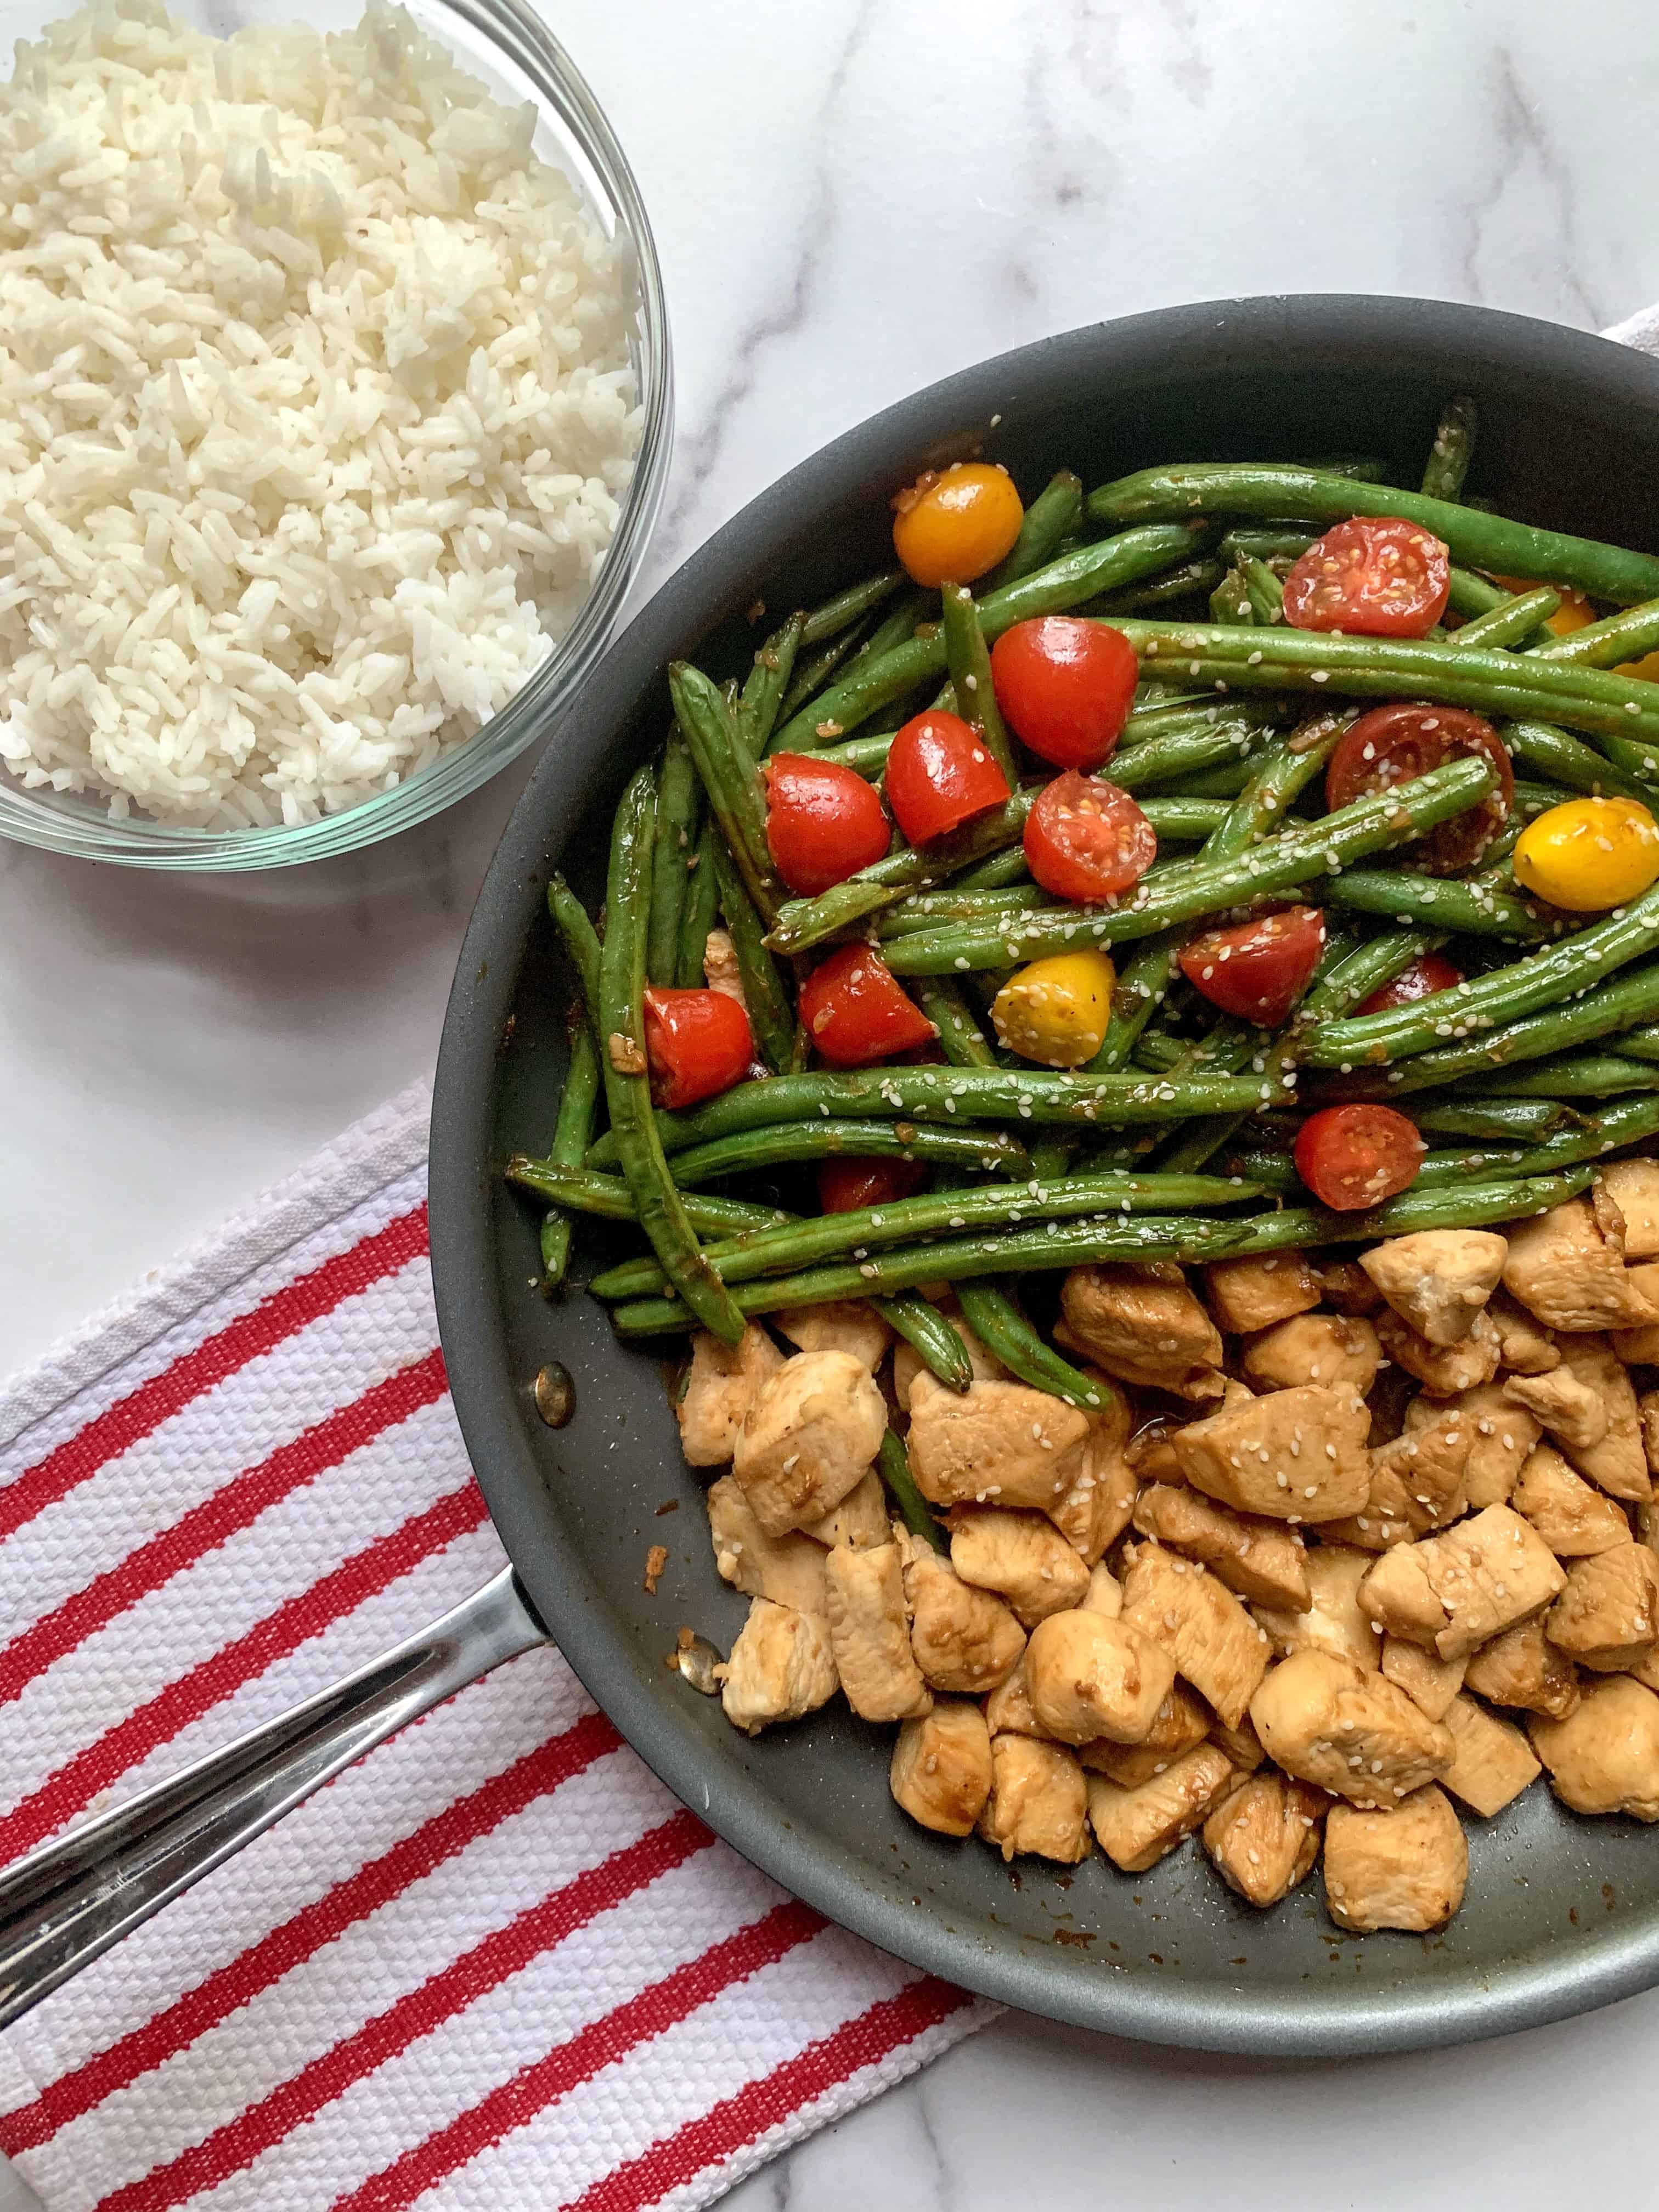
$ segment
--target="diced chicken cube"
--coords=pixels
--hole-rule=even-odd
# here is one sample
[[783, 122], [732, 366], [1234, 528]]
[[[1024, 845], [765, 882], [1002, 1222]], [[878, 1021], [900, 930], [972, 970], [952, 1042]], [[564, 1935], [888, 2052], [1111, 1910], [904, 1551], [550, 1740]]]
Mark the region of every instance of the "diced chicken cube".
[[1269, 1656], [1268, 1642], [1238, 1599], [1201, 1565], [1183, 1559], [1153, 1540], [1128, 1551], [1122, 1620], [1168, 1651], [1179, 1672], [1203, 1695], [1225, 1724], [1238, 1725], [1266, 1670]]
[[1624, 1512], [1614, 1501], [1583, 1480], [1553, 1447], [1541, 1443], [1529, 1455], [1510, 1498], [1512, 1508], [1528, 1520], [1558, 1558], [1587, 1557], [1631, 1542], [1631, 1530]]
[[1379, 1551], [1425, 1534], [1458, 1518], [1466, 1505], [1466, 1470], [1476, 1433], [1462, 1409], [1462, 1400], [1436, 1406], [1437, 1418], [1420, 1423], [1370, 1452], [1371, 1483], [1366, 1506], [1363, 1513], [1331, 1526], [1326, 1533], [1365, 1549]]
[[1220, 1395], [1221, 1337], [1177, 1267], [1165, 1262], [1087, 1265], [1072, 1269], [1064, 1279], [1060, 1299], [1064, 1322], [1063, 1342], [1085, 1353], [1110, 1376], [1194, 1399]]
[[1380, 1665], [1380, 1639], [1358, 1598], [1359, 1588], [1374, 1561], [1366, 1552], [1323, 1540], [1306, 1555], [1305, 1570], [1309, 1588], [1308, 1604], [1298, 1610], [1255, 1606], [1255, 1616], [1275, 1654], [1282, 1658], [1304, 1650], [1323, 1650], [1372, 1672]]
[[1204, 1270], [1204, 1287], [1211, 1309], [1224, 1330], [1243, 1334], [1266, 1328], [1317, 1306], [1322, 1299], [1321, 1280], [1300, 1254], [1294, 1252], [1221, 1261], [1209, 1264]]
[[1645, 1458], [1650, 1475], [1659, 1474], [1659, 1389], [1643, 1393], [1638, 1403], [1638, 1415]]
[[1408, 1436], [1437, 1424], [1454, 1412], [1461, 1415], [1470, 1438], [1463, 1473], [1464, 1493], [1468, 1508], [1476, 1510], [1508, 1501], [1521, 1468], [1542, 1431], [1532, 1415], [1510, 1398], [1502, 1380], [1476, 1387], [1446, 1402], [1419, 1396], [1406, 1409], [1404, 1433]]
[[1528, 1523], [1507, 1506], [1493, 1505], [1439, 1535], [1389, 1549], [1372, 1565], [1361, 1587], [1360, 1601], [1375, 1622], [1407, 1640], [1432, 1646], [1443, 1659], [1462, 1656], [1549, 1603], [1565, 1583], [1565, 1571]]
[[1093, 1565], [1127, 1525], [1139, 1487], [1139, 1477], [1125, 1455], [1133, 1413], [1123, 1394], [1097, 1370], [1085, 1369], [1085, 1378], [1099, 1386], [1103, 1402], [1097, 1410], [1089, 1410], [1087, 1434], [1066, 1455], [1066, 1487], [1047, 1510], [1048, 1515], [1085, 1564]]
[[1309, 1602], [1305, 1546], [1298, 1533], [1283, 1523], [1256, 1516], [1238, 1515], [1187, 1486], [1153, 1485], [1140, 1493], [1135, 1503], [1133, 1522], [1138, 1530], [1206, 1566], [1228, 1588], [1243, 1598], [1298, 1611]]
[[1307, 1385], [1273, 1392], [1261, 1398], [1233, 1404], [1173, 1432], [1170, 1442], [1181, 1474], [1191, 1485], [1236, 1511], [1261, 1514], [1281, 1521], [1318, 1523], [1363, 1510], [1370, 1490], [1370, 1468], [1365, 1449], [1370, 1419], [1363, 1401], [1324, 1386]]
[[1360, 1811], [1334, 1805], [1326, 1822], [1324, 1875], [1328, 1911], [1339, 1925], [1359, 1933], [1389, 1929], [1425, 1933], [1444, 1925], [1462, 1904], [1468, 1877], [1468, 1842], [1456, 1811], [1441, 1790], [1430, 1784], [1390, 1811]]
[[1212, 1721], [1211, 1711], [1195, 1693], [1177, 1680], [1158, 1710], [1148, 1735], [1139, 1745], [1116, 1744], [1103, 1737], [1080, 1747], [1079, 1756], [1086, 1770], [1101, 1773], [1126, 1788], [1133, 1788], [1167, 1770], [1176, 1759], [1209, 1737]]
[[1049, 1616], [1031, 1632], [1025, 1670], [1031, 1707], [1045, 1734], [1060, 1742], [1083, 1746], [1102, 1737], [1133, 1744], [1145, 1740], [1175, 1681], [1175, 1663], [1163, 1648], [1124, 1620], [1081, 1610]]
[[1627, 1262], [1650, 1260], [1659, 1255], [1659, 1159], [1631, 1158], [1608, 1163], [1601, 1170], [1602, 1187], [1619, 1207], [1625, 1221], [1625, 1255]]
[[871, 1304], [857, 1300], [826, 1302], [782, 1310], [771, 1316], [773, 1326], [801, 1352], [840, 1351], [851, 1355], [873, 1374], [892, 1341], [892, 1331]]
[[927, 1715], [905, 1721], [899, 1730], [890, 1765], [890, 1787], [895, 1801], [917, 1824], [939, 1833], [961, 1838], [972, 1832], [989, 1797], [993, 1781], [991, 1740], [985, 1717], [975, 1703], [940, 1700]]
[[1087, 1800], [1085, 1778], [1073, 1754], [1058, 1745], [1018, 1735], [992, 1738], [993, 1788], [977, 1825], [981, 1836], [1000, 1849], [1005, 1862], [1026, 1853], [1070, 1864], [1086, 1857], [1091, 1847], [1086, 1824]]
[[912, 1385], [908, 1448], [912, 1471], [925, 1498], [936, 1505], [980, 1504], [1048, 1510], [1064, 1492], [1073, 1477], [1066, 1456], [1088, 1432], [1085, 1415], [1048, 1394], [1014, 1382], [974, 1382], [965, 1393], [955, 1394], [930, 1376], [919, 1376]]
[[877, 1472], [872, 1468], [828, 1515], [804, 1525], [800, 1533], [828, 1548], [845, 1545], [857, 1549], [871, 1549], [891, 1541], [891, 1524], [886, 1492]]
[[762, 1386], [783, 1365], [783, 1356], [764, 1328], [750, 1322], [737, 1346], [727, 1346], [706, 1330], [693, 1333], [691, 1363], [675, 1406], [684, 1458], [692, 1467], [717, 1466], [730, 1462], [744, 1421]]
[[837, 1681], [827, 1620], [821, 1615], [800, 1613], [763, 1597], [754, 1597], [744, 1624], [723, 1668], [715, 1668], [726, 1719], [752, 1736], [769, 1725], [793, 1721], [822, 1706], [836, 1690]]
[[1241, 1359], [1243, 1374], [1259, 1389], [1278, 1389], [1312, 1382], [1364, 1396], [1375, 1381], [1382, 1354], [1377, 1334], [1369, 1320], [1314, 1313], [1294, 1316], [1264, 1331], [1245, 1346]]
[[1581, 1703], [1572, 1713], [1560, 1719], [1535, 1717], [1528, 1724], [1533, 1745], [1549, 1775], [1553, 1793], [1573, 1810], [1588, 1814], [1624, 1814], [1649, 1823], [1659, 1821], [1659, 1695], [1624, 1676], [1584, 1685]]
[[1323, 1651], [1308, 1649], [1272, 1668], [1251, 1702], [1250, 1717], [1268, 1757], [1294, 1777], [1362, 1806], [1390, 1806], [1445, 1771], [1454, 1755], [1453, 1738], [1443, 1725], [1431, 1722], [1406, 1692], [1387, 1679]]
[[1576, 1449], [1585, 1450], [1601, 1442], [1607, 1433], [1608, 1413], [1600, 1396], [1563, 1361], [1549, 1372], [1535, 1376], [1512, 1376], [1505, 1386], [1506, 1395], [1530, 1413], [1543, 1429]]
[[1547, 1372], [1559, 1363], [1559, 1349], [1553, 1337], [1530, 1312], [1502, 1289], [1495, 1293], [1486, 1310], [1499, 1339], [1500, 1367], [1510, 1373], [1533, 1375]]
[[1647, 1547], [1629, 1540], [1617, 1548], [1576, 1560], [1567, 1571], [1565, 1587], [1544, 1620], [1548, 1639], [1578, 1664], [1597, 1673], [1621, 1671], [1642, 1662], [1659, 1639], [1659, 1561]]
[[1384, 1353], [1416, 1379], [1430, 1396], [1449, 1399], [1490, 1381], [1498, 1370], [1498, 1341], [1495, 1328], [1484, 1314], [1476, 1315], [1468, 1334], [1456, 1343], [1443, 1346], [1431, 1344], [1391, 1310], [1378, 1316], [1374, 1325]]
[[1564, 1436], [1562, 1441], [1565, 1455], [1579, 1472], [1613, 1497], [1643, 1503], [1654, 1494], [1643, 1441], [1638, 1403], [1628, 1370], [1605, 1338], [1585, 1332], [1563, 1340], [1560, 1366], [1599, 1400], [1607, 1424], [1600, 1440], [1581, 1446]]
[[1444, 1717], [1456, 1746], [1454, 1761], [1441, 1779], [1445, 1790], [1483, 1818], [1492, 1818], [1520, 1795], [1537, 1778], [1541, 1767], [1524, 1734], [1513, 1724], [1493, 1715], [1469, 1697], [1460, 1695], [1452, 1701]]
[[1562, 1720], [1577, 1710], [1581, 1696], [1578, 1674], [1573, 1662], [1547, 1638], [1542, 1615], [1511, 1628], [1482, 1645], [1468, 1661], [1466, 1686], [1496, 1704]]
[[1320, 1261], [1312, 1270], [1325, 1303], [1342, 1315], [1358, 1316], [1374, 1315], [1385, 1302], [1358, 1261], [1340, 1259]]
[[1237, 1729], [1230, 1729], [1218, 1720], [1213, 1722], [1210, 1732], [1212, 1741], [1225, 1752], [1236, 1771], [1242, 1776], [1250, 1773], [1265, 1764], [1266, 1754], [1252, 1723], [1248, 1716]]
[[1307, 1877], [1317, 1860], [1324, 1818], [1329, 1801], [1324, 1793], [1277, 1771], [1249, 1776], [1214, 1806], [1204, 1821], [1201, 1839], [1205, 1850], [1228, 1887], [1251, 1905], [1262, 1910], [1278, 1902]]
[[1610, 1238], [1589, 1198], [1576, 1197], [1541, 1214], [1513, 1225], [1509, 1233], [1509, 1251], [1503, 1278], [1505, 1288], [1547, 1328], [1568, 1333], [1633, 1328], [1659, 1321], [1659, 1313], [1626, 1273], [1621, 1238]]
[[831, 1649], [841, 1685], [854, 1713], [871, 1722], [897, 1722], [927, 1713], [934, 1702], [913, 1656], [908, 1626], [902, 1554], [896, 1542], [873, 1548], [836, 1547], [827, 1555], [825, 1571]]
[[1382, 1673], [1407, 1692], [1431, 1720], [1442, 1721], [1462, 1686], [1468, 1666], [1468, 1660], [1443, 1661], [1431, 1652], [1390, 1635], [1382, 1643]]
[[[1659, 1320], [1633, 1328], [1613, 1331], [1609, 1340], [1618, 1357], [1629, 1365], [1659, 1364]], [[1627, 1281], [1652, 1305], [1659, 1309], [1659, 1261], [1648, 1259], [1626, 1267]]]
[[[978, 1382], [1010, 1380], [1010, 1370], [994, 1356], [956, 1310], [947, 1309], [942, 1316], [960, 1338], [968, 1353], [972, 1378]], [[930, 1373], [917, 1351], [907, 1341], [901, 1341], [895, 1348], [893, 1358], [894, 1394], [902, 1410], [909, 1411], [912, 1389], [918, 1376]]]
[[1098, 1613], [1108, 1619], [1118, 1619], [1121, 1614], [1123, 1600], [1121, 1584], [1103, 1562], [1097, 1562], [1091, 1571], [1088, 1590], [1081, 1603], [1080, 1609]]
[[1207, 1811], [1232, 1778], [1233, 1768], [1219, 1747], [1206, 1742], [1185, 1753], [1163, 1771], [1129, 1789], [1097, 1774], [1087, 1778], [1089, 1820], [1102, 1850], [1122, 1872], [1139, 1873], [1152, 1868], [1201, 1825]]
[[1491, 1231], [1464, 1229], [1422, 1231], [1387, 1239], [1362, 1255], [1359, 1263], [1398, 1316], [1431, 1346], [1447, 1347], [1464, 1342], [1501, 1279], [1508, 1251], [1505, 1238]]
[[982, 1696], [1009, 1677], [1024, 1649], [1025, 1638], [1014, 1614], [998, 1597], [963, 1583], [952, 1566], [926, 1542], [912, 1542], [904, 1571], [905, 1593], [912, 1615], [911, 1641], [915, 1661], [927, 1682], [935, 1690]]
[[1009, 1733], [1043, 1736], [1045, 1733], [1030, 1705], [1025, 1656], [1024, 1652], [1013, 1670], [984, 1700], [985, 1717], [992, 1734]]
[[763, 1527], [775, 1535], [821, 1519], [855, 1486], [872, 1463], [888, 1423], [882, 1392], [862, 1364], [843, 1352], [797, 1354], [784, 1362], [757, 1391], [737, 1438], [732, 1468]]
[[706, 1499], [717, 1570], [726, 1582], [750, 1596], [763, 1596], [797, 1611], [825, 1613], [824, 1551], [807, 1536], [791, 1533], [773, 1538], [761, 1528], [740, 1486], [729, 1474], [714, 1483]]
[[708, 988], [729, 998], [748, 1011], [741, 967], [733, 939], [727, 930], [719, 927], [708, 930], [702, 963]]
[[1042, 1514], [991, 1509], [959, 1510], [951, 1522], [951, 1558], [963, 1580], [1002, 1595], [1027, 1630], [1049, 1613], [1075, 1608], [1088, 1593], [1089, 1569], [1053, 1524]]

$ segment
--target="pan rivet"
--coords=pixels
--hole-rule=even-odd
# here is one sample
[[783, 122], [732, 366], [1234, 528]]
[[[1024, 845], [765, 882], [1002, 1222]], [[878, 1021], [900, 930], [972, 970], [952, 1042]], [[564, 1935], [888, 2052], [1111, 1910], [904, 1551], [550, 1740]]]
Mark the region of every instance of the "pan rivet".
[[534, 1397], [538, 1413], [549, 1428], [561, 1429], [572, 1419], [575, 1410], [575, 1389], [569, 1372], [561, 1362], [550, 1362], [540, 1368], [534, 1384]]

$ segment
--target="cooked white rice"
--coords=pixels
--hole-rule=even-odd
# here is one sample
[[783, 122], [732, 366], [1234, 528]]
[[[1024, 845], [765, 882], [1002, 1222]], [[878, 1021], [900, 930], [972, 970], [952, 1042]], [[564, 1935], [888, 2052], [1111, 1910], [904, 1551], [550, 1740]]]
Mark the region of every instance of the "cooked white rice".
[[219, 41], [179, 25], [148, 0], [118, 0], [52, 24], [0, 94], [0, 759], [21, 785], [105, 796], [111, 811], [218, 829], [310, 821], [350, 806], [416, 771], [503, 705], [569, 628], [614, 532], [640, 430], [624, 338], [630, 288], [591, 209], [561, 173], [531, 155], [534, 109], [503, 107], [397, 9], [375, 1], [349, 34], [260, 27]]

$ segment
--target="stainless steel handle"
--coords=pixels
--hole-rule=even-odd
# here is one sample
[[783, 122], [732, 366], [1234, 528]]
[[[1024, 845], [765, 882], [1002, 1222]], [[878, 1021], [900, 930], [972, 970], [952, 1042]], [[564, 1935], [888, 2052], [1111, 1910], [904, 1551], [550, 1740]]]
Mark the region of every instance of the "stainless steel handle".
[[548, 1640], [508, 1568], [440, 1620], [337, 1684], [59, 1839], [40, 1848], [0, 1875], [0, 2027], [3, 2027], [290, 1810], [331, 1778], [403, 1726], [501, 1662]]

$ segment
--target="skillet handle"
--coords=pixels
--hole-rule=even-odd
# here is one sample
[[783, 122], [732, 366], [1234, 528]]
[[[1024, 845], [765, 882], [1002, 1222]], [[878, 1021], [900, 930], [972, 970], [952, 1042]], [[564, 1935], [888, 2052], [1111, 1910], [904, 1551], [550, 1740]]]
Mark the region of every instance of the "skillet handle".
[[432, 1625], [304, 1703], [23, 1858], [0, 1875], [0, 2027], [3, 2027], [289, 1811], [327, 1780], [399, 1729], [504, 1661], [548, 1641], [510, 1567]]

